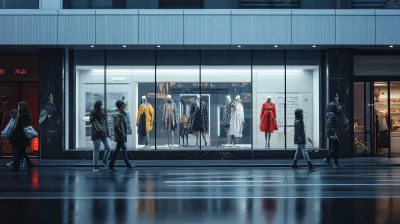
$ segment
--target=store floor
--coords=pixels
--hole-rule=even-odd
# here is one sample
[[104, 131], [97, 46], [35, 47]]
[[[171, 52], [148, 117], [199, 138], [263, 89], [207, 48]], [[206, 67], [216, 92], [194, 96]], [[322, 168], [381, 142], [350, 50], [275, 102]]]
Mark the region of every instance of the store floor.
[[119, 168], [117, 172], [104, 171], [95, 174], [91, 168], [77, 167], [38, 167], [29, 172], [9, 173], [7, 168], [0, 168], [0, 223], [137, 223], [144, 224], [163, 223], [167, 224], [186, 223], [194, 224], [201, 223], [214, 224], [303, 223], [326, 223], [337, 224], [358, 223], [362, 224], [377, 223], [381, 224], [400, 223], [400, 214], [398, 210], [400, 206], [400, 168], [392, 167], [356, 167], [337, 169], [325, 167], [309, 173], [306, 169], [294, 170], [287, 168], [141, 168], [131, 169]]

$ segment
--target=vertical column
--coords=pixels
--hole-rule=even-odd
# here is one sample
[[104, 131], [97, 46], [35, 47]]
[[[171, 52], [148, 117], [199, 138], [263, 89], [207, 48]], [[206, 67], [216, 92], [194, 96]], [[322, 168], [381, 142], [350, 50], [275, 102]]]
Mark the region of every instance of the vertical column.
[[63, 4], [62, 6], [63, 1], [61, 0], [39, 0], [39, 9], [52, 9], [56, 10], [61, 9], [63, 8]]
[[64, 49], [39, 49], [39, 79], [38, 83], [39, 87], [39, 104], [40, 112], [39, 123], [40, 145], [40, 159], [60, 159], [63, 148], [63, 130], [62, 126], [63, 122], [62, 117], [63, 95], [63, 85]]
[[326, 63], [328, 90], [328, 95], [327, 103], [335, 101], [336, 93], [339, 98], [339, 102], [344, 112], [345, 117], [349, 120], [349, 126], [348, 130], [342, 130], [340, 136], [340, 149], [339, 153], [340, 157], [354, 157], [354, 148], [353, 111], [354, 107], [353, 90], [353, 83], [352, 79], [353, 75], [353, 49], [329, 49], [326, 53]]

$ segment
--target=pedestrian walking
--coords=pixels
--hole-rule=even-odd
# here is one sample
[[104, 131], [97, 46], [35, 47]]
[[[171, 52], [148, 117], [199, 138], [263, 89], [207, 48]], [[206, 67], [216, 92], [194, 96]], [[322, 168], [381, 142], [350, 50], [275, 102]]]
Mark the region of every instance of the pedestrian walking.
[[26, 135], [24, 129], [29, 126], [32, 119], [32, 115], [29, 111], [28, 106], [26, 102], [18, 102], [18, 117], [17, 122], [15, 128], [12, 133], [11, 138], [11, 143], [14, 149], [13, 168], [9, 172], [15, 172], [19, 171], [20, 161], [24, 157], [27, 164], [27, 171], [30, 171], [33, 166], [34, 166], [32, 162], [26, 153], [26, 148], [31, 145], [31, 141]]
[[331, 164], [330, 160], [333, 156], [334, 160], [334, 168], [340, 168], [338, 160], [338, 155], [337, 155], [339, 148], [339, 124], [337, 114], [336, 116], [337, 110], [337, 104], [334, 102], [330, 102], [328, 105], [328, 109], [326, 117], [326, 125], [325, 123], [326, 128], [325, 133], [326, 131], [326, 136], [329, 140], [329, 150], [328, 155], [323, 161], [327, 163], [328, 165], [332, 165]]
[[93, 154], [93, 160], [94, 164], [93, 171], [96, 172], [100, 172], [101, 170], [98, 164], [100, 147], [102, 142], [105, 150], [102, 161], [103, 166], [107, 167], [108, 160], [110, 153], [111, 149], [109, 136], [109, 132], [107, 120], [107, 115], [104, 109], [103, 101], [96, 101], [94, 105], [94, 109], [90, 112], [91, 134], [91, 138], [93, 142], [94, 147]]
[[[1, 133], [2, 140], [3, 139], [9, 141], [11, 140], [11, 135], [16, 126], [17, 121], [18, 117], [18, 110], [14, 109], [13, 108], [10, 112], [10, 116], [11, 118], [8, 123], [4, 130]], [[13, 166], [13, 160], [6, 164], [6, 166], [11, 167]], [[22, 159], [21, 162], [20, 167], [25, 167], [25, 164], [24, 160], [26, 159]]]
[[[295, 113], [294, 132], [295, 130], [294, 137], [294, 142], [297, 146], [297, 149], [294, 156], [294, 161], [292, 167], [293, 169], [297, 169], [301, 168], [297, 165], [297, 160], [300, 155], [300, 151], [303, 155], [303, 157], [306, 161], [308, 165], [310, 171], [315, 169], [310, 160], [306, 146], [306, 142], [307, 140], [304, 122], [303, 117], [303, 110], [301, 109], [297, 109], [296, 108]], [[311, 142], [310, 138], [308, 140]]]
[[123, 159], [127, 168], [133, 168], [128, 159], [126, 141], [127, 143], [127, 123], [125, 111], [126, 105], [125, 101], [119, 100], [116, 103], [117, 110], [116, 108], [114, 116], [113, 120], [114, 126], [114, 140], [116, 143], [116, 147], [115, 151], [112, 156], [109, 165], [109, 169], [113, 171], [117, 171], [114, 168], [116, 158], [120, 151], [122, 151], [122, 153]]

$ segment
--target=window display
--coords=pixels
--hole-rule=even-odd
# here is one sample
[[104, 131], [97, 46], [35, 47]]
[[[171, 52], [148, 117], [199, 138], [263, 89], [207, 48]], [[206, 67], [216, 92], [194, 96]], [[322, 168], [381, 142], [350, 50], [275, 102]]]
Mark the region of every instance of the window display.
[[[120, 51], [84, 52], [76, 51], [75, 56], [75, 71], [72, 76], [66, 78], [66, 88], [69, 92], [66, 101], [70, 102], [66, 107], [66, 121], [67, 145], [69, 150], [93, 150], [93, 144], [90, 138], [90, 125], [87, 118], [97, 100], [104, 101], [109, 127], [112, 127], [116, 100], [123, 100], [127, 105], [126, 109], [128, 129], [127, 146], [129, 150], [202, 150], [246, 150], [255, 149], [260, 150], [294, 148], [293, 137], [294, 110], [303, 109], [307, 135], [317, 143], [313, 147], [319, 147], [319, 120], [313, 118], [319, 106], [319, 65], [285, 65], [284, 52], [248, 51]], [[109, 128], [112, 141], [114, 136], [113, 129]], [[116, 148], [113, 140], [111, 148]], [[106, 57], [107, 64], [103, 65]]]

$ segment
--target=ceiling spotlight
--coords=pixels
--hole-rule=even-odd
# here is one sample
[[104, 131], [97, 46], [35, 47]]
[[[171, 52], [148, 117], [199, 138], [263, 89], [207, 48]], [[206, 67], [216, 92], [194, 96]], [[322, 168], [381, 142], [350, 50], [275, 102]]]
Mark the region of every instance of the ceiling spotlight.
[[241, 48], [241, 45], [238, 45], [238, 48]]
[[94, 45], [89, 46], [92, 48], [94, 48]]
[[162, 46], [158, 45], [156, 46], [159, 48]]
[[388, 46], [391, 48], [393, 48], [393, 45]]
[[276, 48], [279, 46], [277, 45], [273, 46]]
[[125, 48], [128, 46], [124, 45], [121, 47]]
[[317, 46], [315, 45], [311, 46], [314, 48]]

